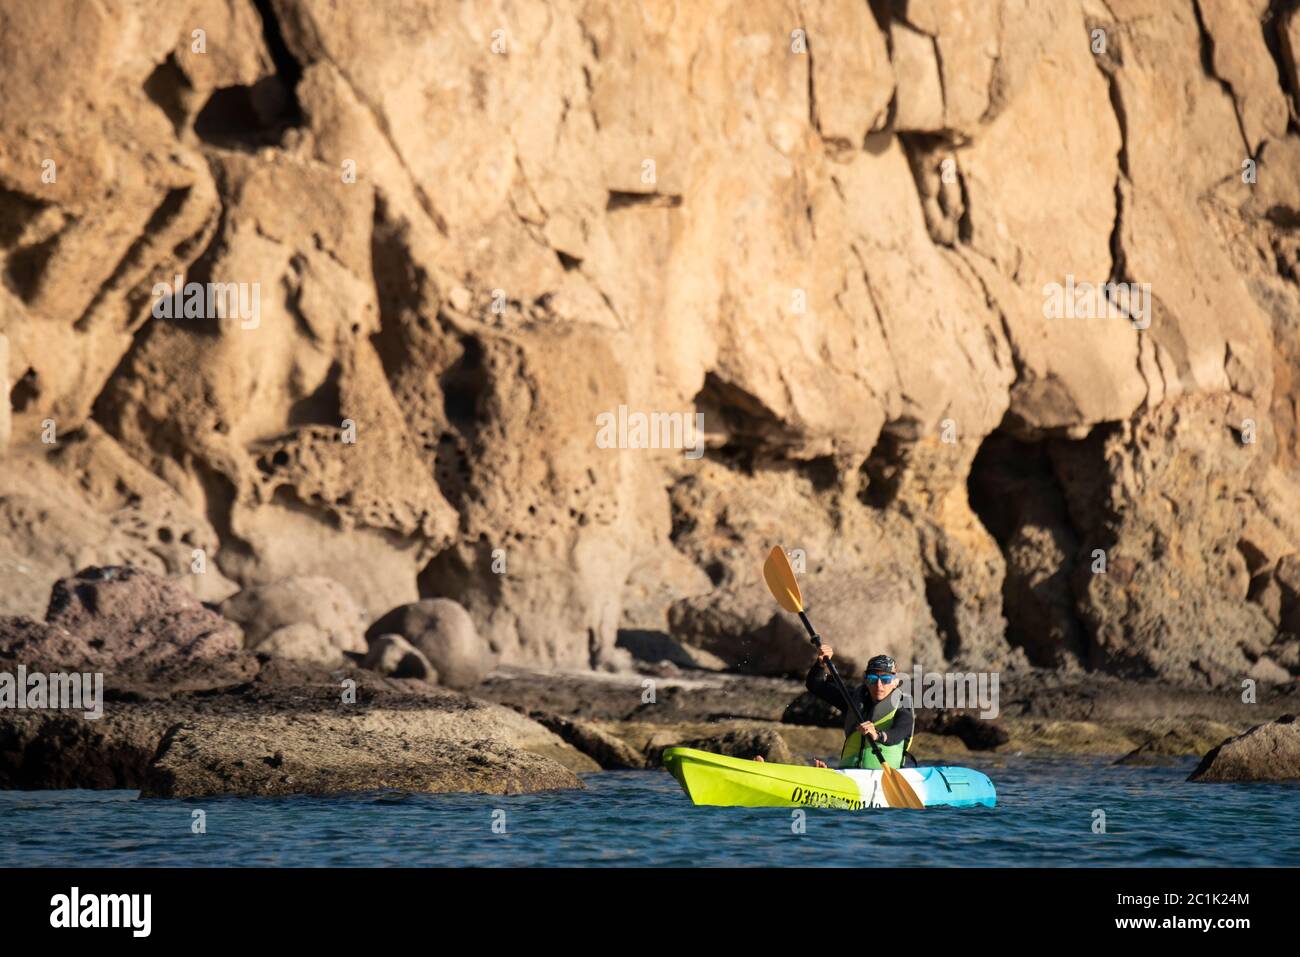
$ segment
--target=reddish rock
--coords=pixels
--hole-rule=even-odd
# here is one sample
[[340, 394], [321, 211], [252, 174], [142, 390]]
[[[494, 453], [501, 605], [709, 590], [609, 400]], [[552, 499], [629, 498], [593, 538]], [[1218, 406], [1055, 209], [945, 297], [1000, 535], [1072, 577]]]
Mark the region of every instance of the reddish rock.
[[239, 628], [204, 606], [177, 583], [128, 566], [93, 567], [55, 583], [45, 624], [22, 618], [0, 619], [0, 656], [31, 666], [89, 669], [104, 672], [109, 686], [119, 688], [140, 682], [172, 690], [221, 686], [246, 680], [257, 671], [256, 658], [243, 652]]

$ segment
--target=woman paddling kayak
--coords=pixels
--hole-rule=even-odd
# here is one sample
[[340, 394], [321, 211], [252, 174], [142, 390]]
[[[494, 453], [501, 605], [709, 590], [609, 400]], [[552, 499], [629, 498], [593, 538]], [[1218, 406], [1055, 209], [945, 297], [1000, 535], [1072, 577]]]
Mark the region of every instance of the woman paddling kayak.
[[836, 685], [827, 675], [827, 664], [833, 655], [833, 647], [824, 644], [819, 646], [819, 656], [807, 675], [806, 687], [815, 696], [843, 712], [846, 738], [841, 751], [840, 768], [878, 769], [882, 766], [875, 753], [862, 738], [864, 734], [877, 744], [879, 752], [891, 768], [902, 767], [914, 733], [915, 721], [912, 699], [900, 689], [893, 657], [878, 654], [869, 660], [863, 676], [863, 684], [850, 692], [857, 700], [858, 710], [868, 719], [859, 725], [850, 706]]
[[[880, 654], [871, 658], [864, 672], [863, 683], [850, 692], [856, 699], [858, 710], [867, 719], [859, 725], [852, 708], [827, 673], [827, 664], [833, 656], [833, 647], [823, 644], [818, 647], [819, 655], [806, 677], [806, 687], [812, 694], [844, 713], [845, 740], [841, 750], [840, 769], [881, 769], [881, 764], [862, 736], [875, 742], [881, 755], [891, 768], [902, 768], [914, 733], [915, 721], [912, 699], [900, 689], [893, 657]], [[826, 767], [824, 762], [816, 759], [815, 766]]]

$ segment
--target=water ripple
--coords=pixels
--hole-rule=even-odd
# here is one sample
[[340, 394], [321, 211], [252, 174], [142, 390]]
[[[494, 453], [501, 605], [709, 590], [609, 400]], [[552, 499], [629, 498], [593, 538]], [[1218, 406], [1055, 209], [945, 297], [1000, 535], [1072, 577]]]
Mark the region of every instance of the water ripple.
[[[1300, 862], [1300, 816], [1292, 812], [1300, 789], [1296, 784], [1208, 785], [1184, 782], [1194, 760], [1157, 768], [1113, 767], [1092, 758], [1009, 758], [992, 772], [999, 791], [999, 807], [850, 813], [810, 808], [801, 822], [787, 809], [696, 808], [663, 771], [588, 775], [586, 791], [504, 796], [383, 792], [339, 797], [243, 798], [140, 802], [132, 791], [0, 792], [0, 866], [62, 865], [69, 866], [647, 866], [860, 865], [886, 858], [894, 865], [981, 866], [1131, 866], [1295, 865]], [[204, 811], [207, 833], [192, 834], [193, 811]]]

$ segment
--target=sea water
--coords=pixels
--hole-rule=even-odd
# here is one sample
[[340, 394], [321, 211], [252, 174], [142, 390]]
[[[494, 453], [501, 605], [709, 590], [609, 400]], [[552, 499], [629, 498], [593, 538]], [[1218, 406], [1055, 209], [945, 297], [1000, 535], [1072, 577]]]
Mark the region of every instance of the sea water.
[[1300, 865], [1300, 784], [1202, 784], [1185, 782], [1194, 758], [1163, 767], [1117, 767], [1093, 758], [997, 758], [966, 763], [989, 773], [999, 791], [997, 808], [850, 811], [694, 807], [669, 775], [661, 771], [607, 772], [583, 776], [587, 789], [512, 796], [369, 793], [335, 797], [221, 798], [194, 800], [139, 800], [135, 791], [0, 791], [0, 866], [752, 866], [863, 865], [886, 859], [895, 865], [966, 866], [1217, 866]]

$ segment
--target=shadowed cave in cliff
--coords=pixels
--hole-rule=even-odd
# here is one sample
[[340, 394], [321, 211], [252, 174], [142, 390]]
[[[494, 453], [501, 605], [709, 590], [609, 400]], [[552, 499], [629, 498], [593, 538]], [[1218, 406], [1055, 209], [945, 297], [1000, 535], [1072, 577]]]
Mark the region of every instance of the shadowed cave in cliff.
[[873, 449], [860, 468], [859, 499], [862, 503], [876, 509], [885, 509], [894, 501], [898, 494], [904, 469], [906, 442], [887, 428], [882, 430]]
[[[301, 126], [305, 117], [295, 91], [304, 71], [287, 46], [272, 4], [267, 0], [253, 0], [262, 21], [263, 38], [275, 72], [249, 85], [232, 85], [215, 90], [193, 116], [193, 131], [203, 142], [232, 149], [248, 149], [277, 144], [286, 129]], [[179, 133], [188, 120], [194, 88], [173, 53], [150, 74], [143, 87], [145, 95], [165, 113]]]
[[1067, 439], [1048, 438], [1025, 440], [1000, 427], [985, 438], [972, 464], [968, 482], [969, 501], [977, 516], [999, 545], [1007, 565], [1003, 589], [1003, 606], [1009, 645], [1023, 649], [1031, 663], [1045, 667], [1075, 666], [1086, 660], [1087, 635], [1075, 611], [1073, 580], [1080, 555], [1082, 537], [1074, 526], [1066, 489], [1059, 476], [1058, 445], [1079, 446]]
[[838, 466], [831, 454], [795, 459], [788, 453], [799, 437], [777, 415], [747, 390], [726, 380], [716, 372], [710, 370], [694, 400], [695, 411], [704, 415], [706, 434], [724, 435], [721, 445], [715, 442], [705, 450], [705, 457], [732, 470], [751, 476], [756, 470], [793, 468], [809, 481], [814, 492], [826, 491], [836, 486], [839, 480]]
[[50, 204], [20, 192], [0, 187], [0, 251], [6, 254], [2, 277], [5, 285], [24, 302], [30, 302], [35, 294], [50, 258], [57, 246], [60, 233], [56, 231], [42, 238], [29, 237], [24, 245], [19, 245], [29, 228]]
[[503, 574], [483, 574], [483, 569], [492, 569], [494, 546], [481, 536], [476, 542], [463, 546], [452, 546], [441, 551], [428, 562], [417, 576], [417, 588], [420, 599], [448, 598], [464, 604], [470, 604], [468, 597], [481, 591], [485, 601], [495, 605], [503, 600], [502, 587]]
[[175, 131], [179, 133], [184, 127], [188, 118], [186, 102], [193, 90], [192, 86], [179, 65], [174, 52], [159, 64], [146, 80], [143, 90], [147, 97], [164, 112], [172, 124]]
[[60, 234], [56, 233], [46, 239], [15, 251], [9, 256], [4, 275], [5, 283], [25, 303], [33, 302], [50, 260], [58, 244]]
[[471, 480], [470, 446], [479, 429], [483, 402], [489, 383], [481, 341], [471, 336], [461, 338], [462, 353], [439, 378], [443, 401], [443, 411], [450, 429], [438, 435], [434, 452], [435, 465], [434, 476], [442, 494], [453, 507], [460, 509]]
[[340, 364], [336, 360], [331, 365], [320, 385], [311, 393], [299, 399], [292, 404], [288, 412], [288, 424], [293, 427], [300, 427], [313, 424], [331, 427], [336, 427], [343, 417], [340, 386], [342, 371]]
[[708, 450], [708, 457], [725, 465], [751, 474], [762, 456], [764, 448], [782, 444], [790, 436], [776, 414], [745, 389], [726, 380], [713, 371], [709, 371], [694, 401], [697, 413], [703, 413], [707, 431], [723, 433], [727, 438], [720, 446]]
[[433, 334], [433, 327], [423, 306], [422, 283], [426, 278], [423, 271], [413, 260], [401, 224], [393, 219], [383, 194], [375, 194], [370, 245], [373, 280], [379, 312], [379, 327], [370, 340], [381, 360], [386, 375], [392, 383], [410, 362], [416, 339]]
[[251, 86], [232, 86], [216, 90], [194, 118], [194, 131], [201, 140], [214, 145], [232, 148], [251, 148], [277, 144], [281, 133], [287, 128], [299, 125], [298, 108], [291, 92], [275, 77], [266, 77]]

